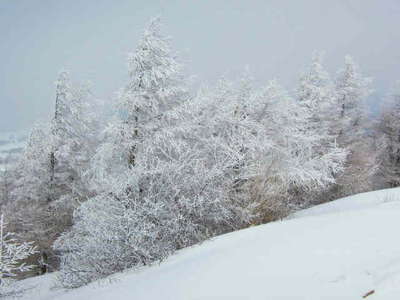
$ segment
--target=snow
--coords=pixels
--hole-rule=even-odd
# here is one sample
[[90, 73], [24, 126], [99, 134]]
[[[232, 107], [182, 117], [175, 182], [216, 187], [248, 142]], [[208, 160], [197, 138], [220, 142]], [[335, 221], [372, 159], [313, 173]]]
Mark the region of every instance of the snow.
[[365, 299], [399, 300], [400, 291], [400, 241], [397, 231], [400, 225], [400, 189], [392, 189], [361, 194], [345, 198], [296, 213], [288, 219], [223, 235], [193, 247], [182, 250], [162, 263], [136, 271], [129, 271], [112, 276], [106, 280], [93, 283], [85, 287], [69, 291], [51, 289], [55, 274], [28, 279], [22, 282], [28, 286], [36, 284], [35, 288], [28, 291], [22, 299], [39, 300], [52, 299], [61, 300], [68, 299], [79, 300], [94, 299], [98, 300], [113, 299], [147, 299], [151, 300], [166, 299], [181, 300], [196, 299], [340, 299], [361, 299], [366, 294], [375, 291]]

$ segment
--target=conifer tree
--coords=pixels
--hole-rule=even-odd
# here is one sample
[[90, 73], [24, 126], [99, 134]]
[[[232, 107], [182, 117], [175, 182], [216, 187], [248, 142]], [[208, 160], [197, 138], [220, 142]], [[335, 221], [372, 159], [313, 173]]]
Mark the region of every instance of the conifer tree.
[[[322, 62], [322, 53], [314, 53], [311, 65], [308, 71], [301, 76], [297, 93], [298, 102], [305, 116], [304, 120], [305, 124], [304, 130], [309, 131], [313, 141], [310, 145], [310, 152], [324, 157], [328, 159], [327, 170], [333, 165], [335, 171], [330, 173], [330, 183], [334, 184], [337, 178], [343, 170], [344, 165], [346, 161], [348, 152], [337, 143], [338, 133], [338, 120], [340, 113], [340, 108], [337, 104], [337, 98], [333, 84], [328, 73], [324, 68]], [[316, 193], [313, 193], [315, 199], [310, 195], [304, 196], [311, 199], [311, 201], [319, 201]], [[326, 191], [329, 186], [325, 186]]]
[[355, 63], [351, 56], [347, 55], [345, 58], [345, 67], [339, 71], [336, 79], [335, 86], [336, 95], [337, 99], [337, 103], [340, 109], [339, 118], [339, 123], [338, 142], [340, 143], [342, 139], [346, 146], [356, 140], [360, 140], [365, 132], [366, 110], [366, 98], [371, 94], [372, 90], [370, 87], [371, 79], [363, 76], [360, 72], [359, 68]]
[[32, 131], [27, 144], [15, 168], [16, 177], [15, 186], [12, 192], [14, 201], [7, 207], [7, 211], [11, 211], [13, 217], [10, 221], [18, 230], [24, 238], [35, 241], [43, 257], [48, 257], [49, 261], [44, 263], [53, 267], [57, 267], [57, 260], [52, 250], [52, 242], [71, 225], [73, 211], [81, 202], [86, 200], [89, 195], [88, 183], [85, 177], [90, 157], [94, 153], [96, 128], [88, 101], [90, 92], [85, 86], [74, 85], [69, 81], [68, 73], [61, 72], [56, 83], [56, 101], [54, 117], [50, 124], [45, 124], [35, 127]]
[[339, 109], [339, 113], [335, 127], [337, 131], [337, 143], [348, 150], [348, 159], [343, 174], [339, 178], [331, 196], [334, 199], [353, 194], [368, 191], [373, 188], [378, 165], [378, 160], [372, 137], [367, 132], [371, 127], [366, 124], [368, 119], [366, 103], [367, 97], [371, 94], [372, 90], [370, 87], [371, 79], [363, 76], [352, 58], [348, 54], [345, 58], [345, 66], [338, 72], [335, 84], [335, 90]]
[[163, 36], [161, 32], [161, 22], [159, 18], [154, 18], [149, 23], [135, 51], [128, 56], [128, 83], [118, 94], [116, 106], [116, 116], [109, 124], [103, 134], [103, 142], [93, 161], [94, 169], [93, 175], [95, 184], [98, 188], [106, 186], [107, 178], [111, 173], [120, 174], [128, 168], [135, 167], [140, 145], [143, 139], [151, 135], [166, 124], [167, 111], [188, 99], [188, 93], [182, 71], [183, 67], [172, 52], [169, 39]]
[[379, 172], [380, 178], [384, 185], [388, 187], [395, 187], [400, 185], [400, 139], [399, 141], [400, 133], [400, 81], [398, 81], [392, 90], [385, 99], [382, 106], [381, 112], [377, 126], [377, 134], [382, 137], [378, 139], [379, 147], [379, 160], [381, 163]]
[[135, 52], [129, 56], [129, 81], [125, 88], [120, 91], [117, 101], [117, 113], [104, 132], [102, 143], [92, 161], [91, 173], [92, 179], [92, 187], [96, 192], [96, 196], [83, 203], [75, 213], [73, 229], [59, 238], [55, 244], [55, 249], [61, 253], [61, 267], [60, 280], [63, 285], [69, 287], [78, 286], [126, 268], [138, 266], [160, 260], [181, 244], [188, 245], [196, 235], [196, 231], [177, 233], [177, 227], [187, 229], [192, 226], [190, 222], [186, 222], [180, 201], [189, 185], [182, 185], [190, 176], [183, 177], [193, 169], [193, 165], [181, 164], [188, 159], [187, 148], [180, 148], [181, 144], [173, 138], [175, 133], [171, 127], [175, 114], [169, 112], [187, 100], [188, 96], [181, 71], [182, 67], [171, 51], [168, 39], [162, 37], [160, 19], [153, 19], [147, 27]]

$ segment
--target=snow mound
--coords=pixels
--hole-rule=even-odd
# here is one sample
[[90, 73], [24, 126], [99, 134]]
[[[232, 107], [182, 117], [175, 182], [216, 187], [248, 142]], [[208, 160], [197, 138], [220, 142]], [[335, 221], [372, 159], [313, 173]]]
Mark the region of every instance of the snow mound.
[[400, 294], [400, 239], [397, 233], [400, 223], [400, 188], [361, 194], [345, 198], [296, 213], [289, 219], [226, 234], [194, 247], [183, 250], [160, 264], [137, 271], [130, 271], [115, 275], [104, 281], [71, 291], [55, 290], [49, 289], [49, 281], [54, 277], [41, 277], [31, 279], [30, 284], [36, 279], [37, 287], [25, 295], [24, 299], [36, 300], [55, 299], [84, 300], [88, 299], [105, 300], [143, 299], [148, 300], [171, 299], [175, 300], [202, 299], [302, 299], [307, 300], [336, 299], [361, 299], [368, 294], [367, 299], [399, 300]]

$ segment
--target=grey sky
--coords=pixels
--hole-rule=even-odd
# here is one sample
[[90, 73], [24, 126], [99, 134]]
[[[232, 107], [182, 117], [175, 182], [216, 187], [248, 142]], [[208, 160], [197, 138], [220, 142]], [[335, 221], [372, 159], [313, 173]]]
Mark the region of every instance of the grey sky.
[[375, 86], [378, 95], [384, 93], [400, 75], [400, 0], [272, 0], [248, 1], [188, 0], [184, 1], [118, 0], [0, 0], [0, 131], [28, 128], [37, 120], [49, 118], [53, 109], [54, 95], [53, 83], [60, 69], [67, 68], [75, 80], [92, 80], [97, 97], [111, 100], [115, 91], [126, 82], [126, 54], [135, 47], [145, 25], [150, 17], [161, 14], [165, 25], [165, 32], [173, 37], [173, 48], [180, 52], [187, 63], [188, 73], [197, 75], [199, 81], [206, 80], [211, 81], [226, 71], [235, 73], [248, 64], [260, 83], [275, 77], [291, 88], [300, 71], [306, 66], [313, 50], [325, 50], [328, 69], [333, 72], [336, 66], [340, 65], [345, 54], [352, 54], [366, 73], [375, 78]]

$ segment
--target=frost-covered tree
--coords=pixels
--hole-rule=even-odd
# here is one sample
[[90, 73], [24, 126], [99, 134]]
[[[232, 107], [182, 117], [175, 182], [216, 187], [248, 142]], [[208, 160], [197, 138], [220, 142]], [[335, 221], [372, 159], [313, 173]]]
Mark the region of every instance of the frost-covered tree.
[[[92, 161], [91, 176], [93, 189], [97, 195], [85, 203], [75, 212], [73, 229], [59, 239], [54, 248], [61, 253], [61, 283], [65, 286], [77, 286], [126, 268], [150, 263], [163, 258], [174, 249], [187, 245], [193, 240], [198, 241], [200, 237], [193, 238], [197, 233], [178, 234], [175, 223], [186, 229], [193, 225], [189, 222], [185, 226], [184, 213], [179, 203], [179, 199], [189, 193], [190, 184], [183, 185], [190, 177], [190, 170], [194, 169], [192, 165], [185, 165], [189, 151], [173, 137], [177, 135], [172, 129], [174, 114], [167, 113], [188, 98], [182, 74], [182, 67], [171, 51], [169, 41], [161, 35], [159, 19], [153, 19], [145, 31], [136, 51], [129, 56], [129, 81], [125, 88], [119, 92], [117, 104], [117, 114], [107, 127], [102, 136], [102, 143]], [[94, 253], [88, 260], [89, 253]]]
[[[336, 146], [333, 140], [329, 143], [318, 135], [317, 128], [310, 128], [307, 122], [309, 118], [309, 111], [291, 99], [283, 89], [274, 81], [270, 82], [266, 87], [259, 92], [251, 88], [252, 83], [248, 74], [235, 84], [225, 80], [221, 80], [214, 89], [209, 89], [202, 92], [190, 103], [191, 107], [187, 110], [193, 114], [189, 118], [193, 123], [191, 130], [192, 135], [198, 136], [208, 144], [212, 142], [223, 147], [220, 154], [228, 157], [221, 156], [219, 169], [224, 170], [227, 182], [224, 186], [229, 186], [234, 206], [247, 208], [251, 205], [263, 203], [264, 214], [275, 212], [284, 209], [289, 210], [310, 204], [301, 199], [302, 193], [320, 190], [335, 182], [335, 175], [342, 171], [346, 155], [346, 151]], [[213, 162], [214, 152], [205, 147], [203, 155]], [[319, 152], [322, 146], [327, 152]], [[246, 94], [242, 92], [246, 86]]]
[[103, 142], [93, 160], [95, 170], [93, 174], [93, 182], [97, 183], [96, 190], [105, 190], [108, 176], [113, 173], [123, 173], [127, 167], [132, 167], [136, 165], [138, 149], [143, 139], [151, 135], [163, 126], [166, 111], [188, 99], [188, 93], [182, 71], [183, 67], [171, 50], [170, 40], [161, 34], [161, 23], [159, 17], [151, 20], [144, 32], [142, 38], [135, 51], [128, 56], [128, 68], [129, 80], [126, 86], [119, 92], [116, 107], [117, 115], [103, 133]]
[[0, 207], [3, 206], [8, 205], [11, 200], [12, 202], [12, 196], [11, 194], [14, 187], [15, 181], [16, 179], [14, 175], [15, 175], [15, 169], [14, 171], [16, 156], [15, 158], [12, 154], [8, 154], [1, 162], [2, 162], [2, 168], [0, 168]]
[[87, 185], [85, 175], [89, 166], [89, 162], [96, 149], [99, 130], [99, 124], [96, 119], [102, 117], [94, 114], [99, 111], [95, 106], [97, 103], [91, 94], [88, 84], [75, 84], [71, 83], [68, 73], [64, 71], [60, 73], [56, 86], [56, 99], [55, 114], [51, 126], [52, 135], [53, 137], [52, 150], [50, 154], [50, 180], [53, 185], [53, 192], [55, 199], [59, 200], [61, 198], [67, 196], [71, 202], [84, 199], [88, 196]]
[[[28, 139], [27, 144], [15, 168], [16, 174], [15, 188], [12, 190], [14, 200], [12, 204], [15, 211], [11, 221], [19, 224], [18, 232], [21, 232], [34, 235], [41, 230], [39, 224], [47, 218], [38, 216], [46, 213], [46, 208], [51, 192], [49, 155], [51, 151], [52, 141], [52, 137], [49, 126], [44, 125], [37, 125], [32, 129]], [[44, 237], [48, 233], [43, 233]], [[29, 239], [34, 238], [31, 235]]]
[[71, 231], [62, 236], [54, 246], [61, 254], [61, 269], [60, 276], [61, 284], [68, 287], [75, 287], [129, 267], [136, 267], [154, 262], [162, 259], [174, 251], [201, 241], [211, 236], [238, 228], [250, 220], [248, 208], [249, 204], [232, 197], [230, 193], [239, 180], [244, 180], [251, 171], [250, 164], [255, 161], [246, 156], [250, 154], [244, 146], [248, 144], [257, 145], [256, 138], [251, 131], [253, 127], [246, 127], [246, 119], [238, 116], [235, 112], [238, 97], [230, 98], [235, 93], [229, 89], [229, 83], [219, 89], [203, 91], [192, 101], [185, 102], [163, 113], [164, 126], [142, 137], [133, 166], [126, 163], [122, 173], [110, 173], [108, 190], [83, 204], [75, 213], [75, 223]]
[[50, 124], [44, 124], [33, 129], [26, 146], [15, 169], [16, 176], [15, 187], [12, 192], [13, 200], [7, 208], [13, 218], [9, 221], [23, 237], [35, 241], [44, 257], [48, 257], [50, 261], [45, 263], [55, 267], [57, 263], [52, 251], [52, 244], [58, 235], [71, 225], [72, 211], [81, 202], [86, 200], [89, 195], [88, 186], [85, 176], [91, 155], [93, 155], [96, 144], [96, 128], [92, 113], [92, 109], [89, 105], [90, 92], [85, 86], [73, 85], [69, 80], [67, 72], [61, 72], [56, 84], [56, 102], [54, 118]]
[[306, 111], [308, 116], [307, 123], [309, 127], [319, 135], [321, 139], [325, 139], [329, 142], [336, 138], [336, 133], [334, 125], [337, 120], [339, 109], [336, 103], [336, 98], [334, 86], [327, 71], [324, 68], [322, 60], [322, 54], [317, 52], [313, 55], [311, 65], [309, 69], [301, 75], [296, 93], [300, 106]]
[[269, 147], [265, 147], [260, 151], [257, 159], [260, 163], [259, 175], [253, 180], [251, 193], [261, 205], [259, 209], [265, 221], [279, 217], [292, 210], [310, 205], [310, 200], [307, 196], [311, 191], [315, 193], [335, 182], [335, 175], [342, 170], [346, 152], [332, 144], [323, 146], [328, 152], [320, 152], [322, 145], [325, 141], [320, 138], [317, 129], [309, 126], [308, 121], [310, 117], [308, 109], [292, 99], [276, 81], [271, 81], [260, 91], [252, 102], [251, 111], [248, 115], [256, 122], [261, 123], [262, 129], [267, 136]]
[[382, 106], [377, 128], [377, 135], [382, 137], [378, 139], [379, 145], [380, 162], [381, 162], [379, 174], [381, 175], [384, 186], [395, 187], [400, 185], [400, 81], [398, 81], [393, 89], [386, 98]]
[[374, 176], [377, 170], [378, 165], [376, 152], [374, 148], [372, 139], [367, 133], [368, 128], [367, 124], [368, 118], [367, 114], [366, 99], [372, 93], [371, 84], [371, 79], [363, 76], [354, 61], [350, 56], [345, 56], [345, 67], [338, 72], [335, 84], [337, 103], [340, 109], [336, 127], [337, 129], [337, 142], [341, 147], [345, 147], [349, 152], [348, 159], [344, 173], [337, 179], [337, 184], [333, 190], [332, 198], [337, 198], [369, 190], [374, 186]]
[[[135, 167], [126, 169], [125, 173], [109, 179], [111, 189], [82, 204], [75, 213], [73, 229], [57, 240], [55, 247], [61, 254], [61, 265], [60, 276], [61, 284], [67, 287], [76, 287], [125, 269], [142, 266], [161, 260], [176, 250], [196, 243], [216, 234], [235, 229], [243, 217], [241, 210], [229, 204], [231, 200], [225, 192], [227, 180], [227, 173], [233, 165], [233, 160], [226, 161], [232, 155], [222, 146], [213, 141], [197, 140], [190, 136], [186, 136], [187, 128], [172, 128], [161, 129], [151, 137], [143, 140], [139, 149]], [[211, 155], [204, 156], [206, 149]], [[229, 162], [229, 169], [225, 164]]]
[[97, 132], [92, 114], [92, 109], [89, 105], [88, 100], [90, 92], [85, 86], [71, 85], [67, 72], [61, 72], [56, 83], [56, 102], [54, 118], [49, 125], [45, 124], [34, 127], [31, 133], [26, 147], [18, 163], [19, 181], [21, 182], [15, 192], [16, 196], [23, 199], [27, 203], [31, 203], [33, 198], [48, 204], [53, 204], [68, 194], [73, 198], [77, 195], [84, 193], [82, 177], [91, 155], [95, 146], [95, 137]]
[[[131, 127], [134, 135], [126, 138], [140, 141], [140, 139], [160, 128], [160, 121], [163, 117], [164, 112], [181, 103], [187, 99], [188, 94], [183, 73], [183, 66], [178, 60], [176, 56], [171, 49], [169, 38], [163, 36], [161, 32], [161, 22], [159, 18], [154, 18], [150, 22], [144, 32], [142, 38], [137, 47], [135, 52], [131, 53], [128, 58], [128, 65], [129, 81], [125, 88], [120, 92], [118, 103], [119, 112], [124, 123]], [[134, 157], [130, 156], [128, 163], [134, 166]], [[128, 155], [134, 155], [132, 152]]]
[[[320, 188], [334, 181], [332, 175], [341, 170], [344, 152], [336, 147], [326, 154], [314, 151], [320, 146], [320, 142], [305, 125], [304, 116], [276, 83], [272, 82], [260, 96], [255, 91], [250, 76], [246, 75], [236, 84], [224, 79], [212, 88], [202, 88], [194, 98], [164, 111], [160, 121], [164, 125], [147, 132], [148, 125], [141, 127], [143, 133], [139, 144], [135, 135], [130, 138], [136, 142], [134, 164], [129, 164], [129, 147], [117, 145], [108, 148], [110, 156], [96, 156], [95, 167], [102, 163], [102, 177], [107, 180], [107, 189], [84, 203], [75, 211], [73, 228], [57, 240], [54, 247], [61, 255], [60, 281], [63, 286], [76, 287], [125, 269], [149, 264], [161, 260], [178, 249], [192, 245], [209, 237], [243, 227], [253, 221], [257, 203], [252, 194], [253, 182], [264, 180], [262, 188], [276, 197], [281, 192], [288, 194], [294, 189], [308, 191], [312, 188]], [[109, 161], [101, 161], [102, 157], [115, 157]], [[291, 207], [287, 200], [284, 204], [291, 208], [298, 207], [297, 203]], [[277, 130], [282, 130], [282, 136], [275, 135]], [[115, 168], [113, 161], [120, 166]]]
[[9, 224], [23, 239], [34, 241], [40, 251], [51, 258], [51, 264], [55, 264], [51, 249], [51, 245], [57, 235], [64, 231], [69, 222], [64, 218], [59, 215], [60, 212], [53, 209], [53, 202], [49, 202], [48, 199], [53, 196], [49, 155], [53, 148], [52, 136], [50, 127], [45, 124], [41, 125], [36, 125], [31, 132], [26, 146], [15, 168], [16, 177], [15, 186], [12, 192], [13, 201], [3, 208], [9, 215]]
[[1, 215], [0, 220], [0, 296], [13, 296], [20, 291], [14, 287], [13, 284], [12, 278], [24, 272], [31, 270], [34, 266], [25, 264], [24, 261], [29, 257], [37, 252], [37, 251], [32, 242], [20, 242], [12, 232], [8, 232], [6, 226], [3, 215]]
[[363, 76], [360, 71], [358, 66], [351, 57], [347, 55], [345, 58], [345, 67], [338, 72], [335, 84], [337, 103], [340, 109], [339, 112], [339, 133], [338, 142], [342, 142], [348, 145], [355, 141], [359, 141], [365, 133], [367, 115], [365, 99], [372, 93], [371, 84], [371, 79]]
[[[337, 104], [337, 99], [334, 87], [329, 75], [325, 70], [322, 64], [322, 54], [315, 53], [313, 57], [311, 66], [309, 70], [301, 76], [299, 85], [297, 92], [298, 103], [303, 110], [305, 117], [305, 126], [304, 130], [311, 132], [311, 136], [314, 141], [311, 148], [312, 153], [316, 153], [324, 156], [337, 166], [336, 171], [331, 173], [330, 182], [335, 183], [337, 177], [343, 169], [346, 159], [347, 152], [337, 143], [338, 131], [338, 121], [340, 113], [340, 108]], [[313, 193], [306, 196], [311, 199], [318, 194]], [[317, 198], [313, 201], [319, 201]]]

